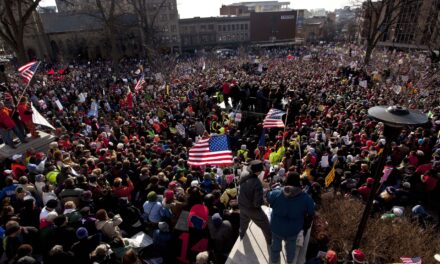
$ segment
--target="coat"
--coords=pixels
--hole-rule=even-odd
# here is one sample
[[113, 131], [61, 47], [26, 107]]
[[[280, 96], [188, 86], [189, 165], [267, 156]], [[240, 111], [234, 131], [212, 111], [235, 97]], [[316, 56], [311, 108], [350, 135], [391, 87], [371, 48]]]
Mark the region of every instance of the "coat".
[[97, 220], [96, 222], [96, 226], [97, 230], [101, 231], [107, 238], [111, 239], [116, 236], [120, 236], [121, 235], [119, 227], [118, 227], [123, 221], [120, 215], [115, 215], [112, 219], [102, 220], [101, 221]]

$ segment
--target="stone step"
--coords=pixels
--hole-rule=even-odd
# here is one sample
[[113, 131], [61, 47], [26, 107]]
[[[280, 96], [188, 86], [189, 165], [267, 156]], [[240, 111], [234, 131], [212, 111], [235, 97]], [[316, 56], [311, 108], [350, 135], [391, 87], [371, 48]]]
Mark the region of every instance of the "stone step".
[[[238, 238], [227, 259], [226, 264], [265, 264], [270, 263], [269, 252], [270, 250], [268, 246], [264, 237], [263, 233], [259, 227], [251, 221], [247, 230], [246, 234], [242, 240]], [[307, 238], [305, 242], [302, 246], [297, 246], [295, 254], [296, 257], [293, 263], [296, 264], [304, 264], [305, 251], [307, 250], [308, 240]], [[287, 263], [286, 258], [284, 247], [284, 241], [283, 244], [283, 249], [281, 253], [281, 259], [280, 264]], [[263, 211], [269, 216], [270, 214], [270, 207], [262, 206]], [[308, 232], [310, 234], [310, 228]]]
[[49, 144], [54, 141], [56, 140], [55, 136], [39, 131], [39, 133], [41, 137], [39, 138], [32, 138], [30, 134], [28, 134], [26, 140], [29, 142], [24, 144], [22, 143], [16, 142], [16, 149], [13, 149], [8, 146], [4, 144], [0, 144], [0, 158], [5, 159], [5, 158], [9, 158], [16, 154], [24, 154], [27, 150], [32, 149], [43, 152], [47, 152], [49, 149]]

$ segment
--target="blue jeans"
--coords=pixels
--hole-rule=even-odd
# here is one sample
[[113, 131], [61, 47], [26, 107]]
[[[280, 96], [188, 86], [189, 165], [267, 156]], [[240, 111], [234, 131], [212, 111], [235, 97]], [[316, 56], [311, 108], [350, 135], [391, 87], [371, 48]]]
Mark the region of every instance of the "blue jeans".
[[296, 246], [297, 235], [289, 237], [282, 237], [272, 232], [272, 237], [271, 252], [270, 256], [271, 260], [271, 263], [280, 263], [280, 253], [282, 249], [282, 242], [284, 239], [285, 243], [286, 259], [287, 263], [289, 263], [293, 262], [295, 256]]

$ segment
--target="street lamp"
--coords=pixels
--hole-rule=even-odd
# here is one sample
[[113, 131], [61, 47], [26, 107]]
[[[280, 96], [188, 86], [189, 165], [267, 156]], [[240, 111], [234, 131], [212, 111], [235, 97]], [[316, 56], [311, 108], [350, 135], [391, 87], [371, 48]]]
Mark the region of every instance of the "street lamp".
[[381, 172], [385, 164], [387, 157], [391, 151], [391, 142], [397, 137], [404, 126], [411, 125], [420, 125], [428, 122], [428, 117], [423, 113], [417, 110], [410, 110], [404, 107], [398, 106], [376, 106], [368, 109], [368, 115], [372, 118], [383, 123], [384, 125], [384, 134], [386, 142], [385, 147], [376, 167], [373, 176], [375, 180], [366, 205], [360, 222], [357, 231], [353, 244], [352, 250], [358, 249], [366, 226], [373, 202], [375, 196], [379, 185]]

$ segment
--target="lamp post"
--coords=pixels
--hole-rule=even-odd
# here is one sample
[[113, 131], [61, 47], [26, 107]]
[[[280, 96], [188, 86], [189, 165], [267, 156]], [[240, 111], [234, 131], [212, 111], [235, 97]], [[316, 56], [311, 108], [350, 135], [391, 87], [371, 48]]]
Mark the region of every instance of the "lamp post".
[[376, 106], [368, 109], [368, 114], [371, 118], [384, 123], [384, 134], [386, 142], [385, 147], [376, 167], [373, 176], [375, 180], [366, 205], [360, 222], [357, 231], [353, 244], [352, 250], [358, 249], [369, 217], [374, 198], [379, 187], [380, 176], [387, 158], [391, 151], [391, 143], [398, 135], [403, 127], [409, 125], [420, 125], [428, 122], [428, 117], [422, 112], [415, 110], [410, 110], [404, 107], [398, 106]]

